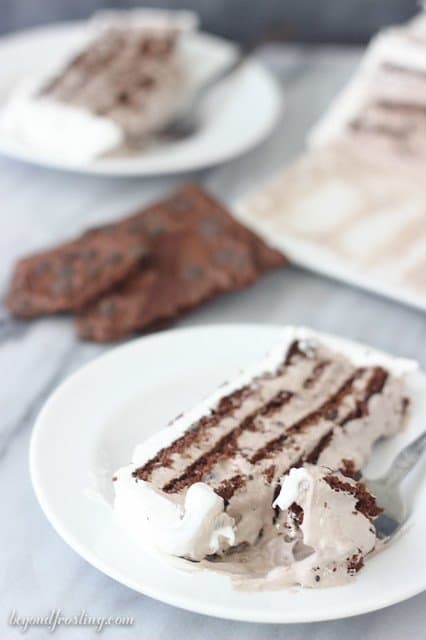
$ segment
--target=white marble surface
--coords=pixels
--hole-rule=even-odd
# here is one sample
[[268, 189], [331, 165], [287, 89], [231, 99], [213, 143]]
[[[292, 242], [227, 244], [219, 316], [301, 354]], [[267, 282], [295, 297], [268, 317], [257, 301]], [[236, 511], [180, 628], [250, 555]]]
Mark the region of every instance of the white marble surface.
[[[270, 626], [223, 621], [185, 612], [136, 594], [95, 570], [65, 545], [47, 522], [33, 496], [28, 471], [28, 443], [34, 419], [46, 397], [66, 375], [109, 347], [77, 343], [69, 319], [55, 318], [17, 326], [12, 331], [4, 330], [0, 342], [1, 400], [0, 451], [0, 638], [11, 638], [20, 632], [8, 627], [7, 620], [12, 609], [23, 615], [47, 615], [53, 607], [73, 616], [84, 609], [91, 615], [127, 615], [135, 617], [134, 627], [106, 630], [107, 637], [136, 638], [143, 640], [224, 638], [305, 640], [309, 639], [418, 640], [424, 636], [425, 593], [386, 610], [347, 620], [308, 625]], [[178, 322], [180, 327], [205, 323], [246, 321], [284, 323], [301, 323], [363, 341], [404, 356], [417, 358], [426, 367], [426, 321], [423, 313], [292, 267], [269, 275], [251, 289], [215, 301]], [[1, 232], [0, 236], [1, 288], [4, 292], [14, 259], [20, 254], [67, 237], [86, 226], [109, 220], [163, 193], [185, 178], [181, 177], [149, 179], [107, 179], [59, 173], [0, 159]], [[245, 157], [194, 176], [230, 203], [301, 150], [304, 133], [355, 66], [360, 54], [357, 50], [291, 48], [270, 49], [262, 55], [287, 89], [287, 112], [271, 138]], [[77, 632], [63, 627], [55, 632], [57, 637], [75, 637]], [[84, 639], [98, 635], [92, 630], [80, 628], [77, 637]], [[46, 631], [34, 629], [28, 631], [29, 637], [47, 638]], [[398, 579], [390, 569], [389, 579]]]

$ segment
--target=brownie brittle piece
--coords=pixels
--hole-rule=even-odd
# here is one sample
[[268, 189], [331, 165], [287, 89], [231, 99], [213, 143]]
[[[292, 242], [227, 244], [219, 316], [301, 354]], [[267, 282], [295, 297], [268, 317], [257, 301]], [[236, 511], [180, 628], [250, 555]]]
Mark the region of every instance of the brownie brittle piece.
[[134, 271], [139, 265], [147, 253], [146, 245], [141, 239], [130, 234], [117, 230], [112, 225], [101, 229], [89, 231], [79, 238], [53, 249], [21, 259], [16, 265], [11, 284], [5, 303], [13, 315], [25, 318], [35, 317], [41, 315], [79, 309], [91, 302]]
[[144, 214], [138, 214], [120, 223], [120, 227], [133, 228], [148, 235], [151, 240], [151, 253], [147, 263], [121, 285], [95, 302], [80, 313], [77, 319], [77, 330], [80, 337], [100, 341], [112, 341], [149, 329], [174, 318], [223, 292], [235, 290], [253, 283], [264, 271], [285, 264], [285, 258], [278, 252], [267, 246], [260, 238], [240, 224], [227, 212], [221, 204], [196, 185], [186, 185], [166, 199], [147, 208]]

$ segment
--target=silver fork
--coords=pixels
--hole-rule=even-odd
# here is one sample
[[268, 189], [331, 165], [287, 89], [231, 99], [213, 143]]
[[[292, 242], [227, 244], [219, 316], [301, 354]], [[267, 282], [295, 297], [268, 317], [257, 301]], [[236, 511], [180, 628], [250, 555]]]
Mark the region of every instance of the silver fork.
[[399, 530], [406, 520], [408, 515], [407, 511], [407, 507], [403, 500], [399, 491], [399, 486], [401, 482], [411, 470], [412, 470], [426, 448], [426, 430], [407, 446], [399, 452], [386, 473], [381, 477], [373, 480], [364, 478], [362, 480], [370, 491], [376, 498], [378, 505], [385, 510], [375, 519], [374, 523], [378, 539], [386, 539], [392, 536]]

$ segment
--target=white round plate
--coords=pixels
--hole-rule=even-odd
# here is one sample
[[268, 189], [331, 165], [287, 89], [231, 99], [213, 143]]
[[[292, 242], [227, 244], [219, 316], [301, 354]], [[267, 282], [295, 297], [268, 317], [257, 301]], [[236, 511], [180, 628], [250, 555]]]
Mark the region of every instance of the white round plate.
[[[416, 490], [412, 516], [405, 532], [384, 551], [371, 559], [353, 583], [344, 587], [313, 590], [295, 589], [269, 592], [247, 593], [233, 590], [227, 577], [206, 571], [185, 572], [179, 569], [179, 561], [160, 557], [138, 546], [114, 524], [110, 508], [87, 495], [90, 472], [101, 463], [110, 477], [116, 468], [129, 462], [133, 446], [165, 425], [176, 415], [201, 399], [244, 367], [262, 357], [277, 339], [282, 328], [252, 325], [224, 325], [170, 331], [138, 339], [111, 351], [84, 367], [61, 385], [44, 406], [34, 428], [30, 454], [31, 475], [37, 497], [48, 519], [59, 534], [73, 549], [94, 566], [116, 580], [144, 594], [182, 608], [219, 617], [258, 622], [306, 622], [345, 617], [382, 608], [414, 595], [426, 588], [426, 578], [421, 566], [426, 536], [426, 492], [416, 472], [411, 473]], [[410, 390], [414, 397], [412, 417], [405, 432], [377, 447], [368, 473], [382, 472], [397, 451], [423, 429], [426, 422], [426, 377], [419, 372], [416, 384]]]
[[[105, 157], [90, 163], [76, 165], [34, 149], [0, 130], [0, 153], [23, 160], [55, 168], [86, 173], [121, 176], [166, 174], [194, 170], [224, 162], [252, 148], [269, 134], [281, 113], [282, 105], [281, 92], [271, 74], [255, 60], [247, 62], [236, 77], [211, 92], [206, 101], [203, 127], [196, 135], [183, 141], [152, 144], [143, 151], [130, 155]], [[52, 67], [52, 59], [65, 57], [68, 51], [73, 50], [83, 35], [83, 23], [67, 23], [32, 30], [0, 39], [0, 109], [7, 99], [14, 84], [27, 77]], [[183, 43], [183, 51], [189, 75], [190, 87], [196, 86], [229, 63], [235, 55], [235, 46], [227, 40], [201, 32], [187, 35]]]

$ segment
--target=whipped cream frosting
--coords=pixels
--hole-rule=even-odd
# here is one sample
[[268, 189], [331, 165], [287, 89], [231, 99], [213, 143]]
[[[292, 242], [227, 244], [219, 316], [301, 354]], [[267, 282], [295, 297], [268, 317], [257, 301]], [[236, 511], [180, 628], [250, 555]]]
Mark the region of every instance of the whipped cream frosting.
[[[223, 386], [203, 402], [137, 447], [131, 464], [118, 470], [114, 477], [114, 514], [116, 521], [140, 543], [166, 553], [213, 565], [220, 570], [218, 559], [226, 559], [229, 552], [235, 561], [235, 549], [250, 547], [256, 557], [264, 557], [263, 545], [268, 539], [268, 549], [274, 548], [273, 501], [280, 477], [280, 469], [290, 469], [302, 455], [308, 461], [318, 447], [316, 463], [338, 468], [344, 458], [351, 458], [354, 468], [361, 468], [368, 460], [372, 445], [378, 437], [395, 433], [402, 425], [401, 405], [404, 375], [415, 368], [414, 362], [395, 358], [301, 328], [288, 327], [284, 332], [280, 342], [264, 361], [249, 369], [234, 381]], [[335, 395], [340, 384], [357, 370], [350, 394], [339, 406], [339, 419], [345, 422], [345, 428], [335, 428], [329, 419], [319, 419], [312, 428], [297, 430], [289, 439], [287, 445], [262, 456], [262, 447], [268, 438], [270, 442], [279, 440], [284, 424], [295, 424], [322, 404], [330, 394]], [[196, 423], [211, 413], [222, 399], [252, 383], [255, 377], [256, 384], [235, 410], [224, 414], [214, 427], [202, 433], [202, 438], [175, 455], [171, 453], [169, 463], [156, 463], [154, 457], [187, 434]], [[210, 460], [207, 473], [192, 483], [191, 476], [185, 485], [185, 475], [197, 468], [197, 460], [211, 450], [216, 450], [238, 432], [234, 455]], [[355, 417], [354, 411], [371, 381], [371, 372], [368, 367], [386, 367], [389, 374], [381, 392], [368, 399], [368, 415]], [[277, 377], [276, 372], [285, 359], [295, 339], [304, 353], [297, 366], [286, 368]], [[266, 408], [251, 428], [238, 431], [238, 425], [250, 416], [260, 401]], [[293, 396], [276, 407], [277, 391], [283, 387]], [[292, 545], [279, 546], [279, 553], [291, 559]], [[145, 464], [146, 479], [137, 476]], [[235, 481], [237, 472], [244, 475], [244, 482]], [[268, 417], [269, 406], [274, 412], [274, 420]], [[327, 362], [320, 372], [319, 362]], [[303, 394], [297, 393], [305, 381]], [[277, 506], [285, 499], [280, 495]], [[270, 542], [268, 530], [273, 532]]]
[[[114, 73], [110, 78], [104, 77], [108, 72], [107, 67], [102, 68], [100, 77], [93, 77], [88, 85], [80, 86], [80, 72], [75, 62], [94, 46], [105, 47], [110, 39], [121, 34], [129, 38], [153, 34], [158, 36], [179, 35], [196, 27], [197, 19], [195, 14], [185, 11], [138, 10], [108, 11], [97, 14], [90, 20], [78, 47], [74, 46], [67, 56], [50, 67], [46, 72], [21, 82], [12, 93], [0, 116], [0, 126], [3, 132], [14, 140], [24, 143], [38, 153], [74, 164], [87, 163], [102, 155], [133, 144], [140, 144], [142, 140], [166, 124], [180, 105], [185, 85], [185, 76], [178, 48], [174, 48], [170, 55], [159, 61], [146, 61], [145, 66], [155, 81], [151, 87], [138, 89], [133, 111], [129, 110], [127, 103], [112, 109], [109, 103], [113, 87], [109, 83], [119, 82], [123, 87], [123, 73], [114, 79]], [[129, 66], [128, 74], [136, 71]]]
[[0, 128], [9, 136], [28, 145], [35, 150], [54, 158], [65, 159], [73, 165], [92, 161], [97, 157], [103, 155], [124, 143], [124, 135], [121, 129], [110, 119], [95, 115], [88, 110], [65, 104], [39, 95], [39, 91], [45, 81], [44, 77], [35, 81], [25, 82], [16, 90], [0, 116]]
[[[129, 475], [123, 471], [116, 473], [114, 514], [116, 519], [137, 541], [156, 547], [165, 553], [177, 556], [187, 556], [190, 548], [190, 557], [199, 559], [219, 551], [225, 542], [232, 546], [235, 541], [234, 520], [224, 512], [223, 499], [204, 483], [196, 483], [191, 486], [182, 500], [164, 499], [164, 495], [147, 482], [141, 492], [139, 483], [127, 482]], [[135, 507], [139, 506], [143, 506], [135, 512]]]

